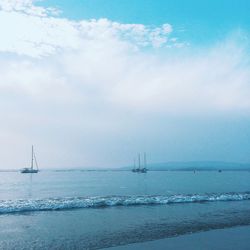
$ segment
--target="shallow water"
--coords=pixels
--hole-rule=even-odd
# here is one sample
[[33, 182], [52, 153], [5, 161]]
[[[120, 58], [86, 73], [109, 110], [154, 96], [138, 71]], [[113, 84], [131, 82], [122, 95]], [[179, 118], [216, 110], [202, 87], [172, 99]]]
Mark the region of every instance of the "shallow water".
[[9, 249], [17, 248], [22, 249], [59, 249], [63, 248], [84, 249], [95, 249], [167, 237], [205, 230], [250, 224], [250, 172], [163, 172], [148, 172], [146, 175], [123, 171], [77, 171], [65, 172], [43, 171], [38, 174], [0, 173], [0, 248]]

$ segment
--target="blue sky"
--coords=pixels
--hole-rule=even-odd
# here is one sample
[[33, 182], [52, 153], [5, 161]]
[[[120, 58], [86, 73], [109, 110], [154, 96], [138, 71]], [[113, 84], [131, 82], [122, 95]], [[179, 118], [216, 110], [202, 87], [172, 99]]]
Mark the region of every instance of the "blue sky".
[[200, 45], [214, 42], [225, 37], [233, 31], [239, 29], [250, 30], [250, 18], [249, 14], [250, 4], [249, 0], [211, 0], [207, 1], [193, 0], [184, 1], [182, 0], [125, 0], [76, 0], [70, 1], [64, 0], [60, 1], [56, 0], [49, 0], [40, 4], [47, 6], [56, 6], [62, 10], [62, 16], [73, 19], [98, 19], [104, 17], [116, 21], [124, 23], [142, 23], [148, 25], [159, 25], [167, 22], [172, 24], [178, 37]]
[[219, 161], [250, 162], [250, 66], [249, 45], [250, 17], [248, 13], [250, 1], [194, 0], [187, 1], [119, 0], [85, 0], [80, 1], [52, 0], [37, 1], [31, 0], [0, 0], [0, 30], [1, 34], [0, 47], [0, 113], [2, 120], [0, 124], [0, 168], [23, 168], [29, 161], [30, 146], [34, 143], [40, 164], [43, 168], [100, 166], [117, 167], [131, 164], [136, 153], [147, 151], [149, 162], [182, 161]]

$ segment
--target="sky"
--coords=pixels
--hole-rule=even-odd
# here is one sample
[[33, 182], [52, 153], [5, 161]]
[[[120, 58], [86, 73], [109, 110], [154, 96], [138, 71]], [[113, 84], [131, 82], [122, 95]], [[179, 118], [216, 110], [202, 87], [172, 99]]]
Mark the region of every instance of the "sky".
[[163, 0], [69, 0], [0, 0], [0, 116], [0, 169], [27, 167], [30, 163], [30, 150], [33, 143], [40, 168], [101, 167], [120, 167], [132, 164], [134, 156], [139, 152], [147, 152], [148, 162], [187, 161], [211, 161], [250, 162], [250, 17], [248, 13], [250, 2], [246, 0], [211, 0], [207, 1], [189, 0], [185, 1]]

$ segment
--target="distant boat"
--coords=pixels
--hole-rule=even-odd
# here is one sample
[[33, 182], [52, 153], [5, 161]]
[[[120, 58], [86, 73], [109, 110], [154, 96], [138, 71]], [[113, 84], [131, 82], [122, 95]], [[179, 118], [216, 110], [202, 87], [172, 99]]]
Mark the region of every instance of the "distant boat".
[[[33, 144], [32, 146], [32, 152], [31, 163], [31, 167], [29, 168], [23, 168], [21, 171], [21, 173], [38, 173], [39, 169], [38, 171], [38, 166], [35, 155], [34, 150]], [[36, 168], [35, 170], [34, 166], [34, 162], [35, 162]]]
[[138, 153], [138, 166], [136, 169], [136, 163], [134, 159], [134, 169], [133, 167], [132, 172], [137, 173], [147, 173], [146, 160], [146, 155], [144, 152], [144, 167], [141, 167], [140, 153], [139, 155]]

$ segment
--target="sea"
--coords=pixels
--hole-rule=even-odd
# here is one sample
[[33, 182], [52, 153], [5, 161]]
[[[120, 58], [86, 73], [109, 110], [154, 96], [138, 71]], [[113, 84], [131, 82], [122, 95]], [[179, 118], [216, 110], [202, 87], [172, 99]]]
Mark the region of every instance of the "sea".
[[72, 171], [60, 170], [45, 170], [35, 174], [22, 174], [18, 172], [0, 172], [0, 249], [100, 249], [140, 242], [148, 241], [215, 229], [226, 228], [244, 225], [250, 225], [250, 171], [195, 171], [149, 171], [145, 174], [128, 171], [96, 171], [76, 170]]

